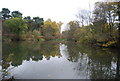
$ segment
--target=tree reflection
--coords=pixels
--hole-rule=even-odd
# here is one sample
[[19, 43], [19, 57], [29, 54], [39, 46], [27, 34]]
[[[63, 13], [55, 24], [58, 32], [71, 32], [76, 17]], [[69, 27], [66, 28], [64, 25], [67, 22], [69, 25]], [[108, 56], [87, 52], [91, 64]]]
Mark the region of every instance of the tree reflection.
[[119, 79], [120, 79], [120, 50], [118, 50], [117, 57], [117, 61], [116, 65], [117, 63], [116, 70], [116, 78]]
[[120, 53], [117, 49], [113, 49], [103, 48], [95, 47], [87, 45], [77, 44], [73, 43], [69, 42], [71, 43], [67, 43], [69, 55], [68, 60], [72, 62], [76, 62], [78, 64], [75, 68], [75, 70], [80, 70], [76, 72], [78, 73], [76, 74], [81, 75], [82, 71], [84, 76], [85, 74], [87, 80], [87, 78], [94, 79], [112, 79], [119, 78], [120, 76], [119, 72], [120, 70], [120, 59], [119, 61], [120, 57], [119, 55]]
[[[78, 76], [79, 76], [83, 75], [85, 79], [119, 79], [120, 77], [120, 53], [119, 49], [115, 49], [101, 48], [88, 45], [84, 45], [70, 42], [68, 42], [64, 44], [60, 44], [60, 45], [64, 45], [61, 47], [67, 47], [64, 49], [67, 49], [67, 53], [65, 50], [67, 56], [64, 57], [70, 62], [72, 62], [76, 64], [74, 67], [74, 71], [75, 69]], [[24, 42], [14, 43], [8, 44], [10, 43], [3, 43], [3, 59], [2, 68], [5, 70], [7, 70], [11, 65], [15, 67], [21, 65], [25, 59], [27, 61], [33, 60], [31, 61], [38, 61], [43, 60], [44, 57], [46, 60], [50, 60], [52, 56], [53, 57], [57, 57], [60, 58], [61, 56], [59, 46], [59, 42], [55, 42], [55, 41], [53, 42], [43, 42], [39, 43], [33, 42], [28, 43]]]
[[15, 43], [16, 42], [12, 43], [3, 43], [3, 61], [2, 68], [5, 69], [6, 69], [11, 65], [15, 67], [20, 65], [22, 64], [24, 60], [29, 61], [31, 59], [34, 61], [38, 61], [43, 59], [44, 56], [47, 60], [50, 60], [51, 57], [56, 57], [54, 56], [61, 57], [59, 49], [59, 43], [57, 42], [51, 43], [47, 42], [43, 43], [45, 42], [39, 43], [31, 42], [29, 43], [25, 42], [21, 42], [17, 43], [19, 42]]

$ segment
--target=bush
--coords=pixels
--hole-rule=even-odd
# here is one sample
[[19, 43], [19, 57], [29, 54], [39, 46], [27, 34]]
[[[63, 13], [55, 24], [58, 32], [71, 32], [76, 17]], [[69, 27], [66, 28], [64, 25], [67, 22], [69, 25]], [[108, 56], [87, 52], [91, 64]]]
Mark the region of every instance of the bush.
[[34, 30], [33, 32], [34, 38], [35, 40], [40, 41], [41, 40], [40, 36], [40, 34], [41, 36], [40, 31]]

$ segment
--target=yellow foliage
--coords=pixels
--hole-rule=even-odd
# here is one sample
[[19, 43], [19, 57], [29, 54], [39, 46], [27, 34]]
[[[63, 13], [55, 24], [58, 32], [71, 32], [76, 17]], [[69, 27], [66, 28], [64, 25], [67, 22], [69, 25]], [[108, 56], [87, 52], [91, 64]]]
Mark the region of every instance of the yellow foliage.
[[107, 47], [113, 44], [117, 43], [117, 41], [108, 41], [107, 43], [102, 45], [102, 46]]
[[44, 32], [47, 36], [48, 34], [53, 35], [59, 35], [60, 33], [60, 28], [62, 24], [61, 20], [59, 23], [58, 23], [54, 21], [51, 21], [51, 19], [49, 19], [45, 21], [43, 26]]

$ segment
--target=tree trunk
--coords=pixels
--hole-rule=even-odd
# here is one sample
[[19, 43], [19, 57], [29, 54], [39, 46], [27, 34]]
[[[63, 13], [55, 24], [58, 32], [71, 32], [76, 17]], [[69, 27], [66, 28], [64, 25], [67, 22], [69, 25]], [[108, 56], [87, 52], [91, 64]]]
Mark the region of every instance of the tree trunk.
[[117, 58], [116, 69], [116, 79], [120, 79], [120, 50], [117, 54]]

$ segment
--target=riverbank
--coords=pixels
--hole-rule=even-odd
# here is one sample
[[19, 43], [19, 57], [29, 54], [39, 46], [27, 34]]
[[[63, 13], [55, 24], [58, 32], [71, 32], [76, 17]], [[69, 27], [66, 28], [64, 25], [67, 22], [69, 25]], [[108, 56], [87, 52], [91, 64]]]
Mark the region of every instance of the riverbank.
[[67, 40], [66, 38], [62, 38], [55, 36], [50, 37], [48, 38], [44, 36], [38, 36], [32, 35], [28, 34], [30, 35], [26, 34], [21, 35], [17, 36], [19, 35], [15, 35], [11, 34], [13, 35], [4, 35], [3, 37], [3, 41], [7, 42], [20, 41], [27, 41], [25, 42], [29, 41], [28, 42], [32, 41], [30, 42], [35, 41], [33, 42], [40, 41], [38, 42], [47, 41], [63, 41], [70, 42], [68, 41], [73, 42], [80, 44], [85, 44], [92, 45], [104, 48], [111, 48], [118, 47], [118, 44], [116, 40], [103, 41], [89, 42], [83, 41], [85, 42], [80, 42], [80, 40], [78, 41], [72, 41], [74, 40], [70, 41], [72, 40]]
[[45, 41], [56, 40], [60, 41], [58, 40], [67, 40], [59, 37], [61, 36], [42, 36], [34, 34], [28, 33], [26, 34], [22, 34], [18, 35], [14, 34], [6, 34], [2, 36], [2, 40], [7, 42], [18, 41]]

